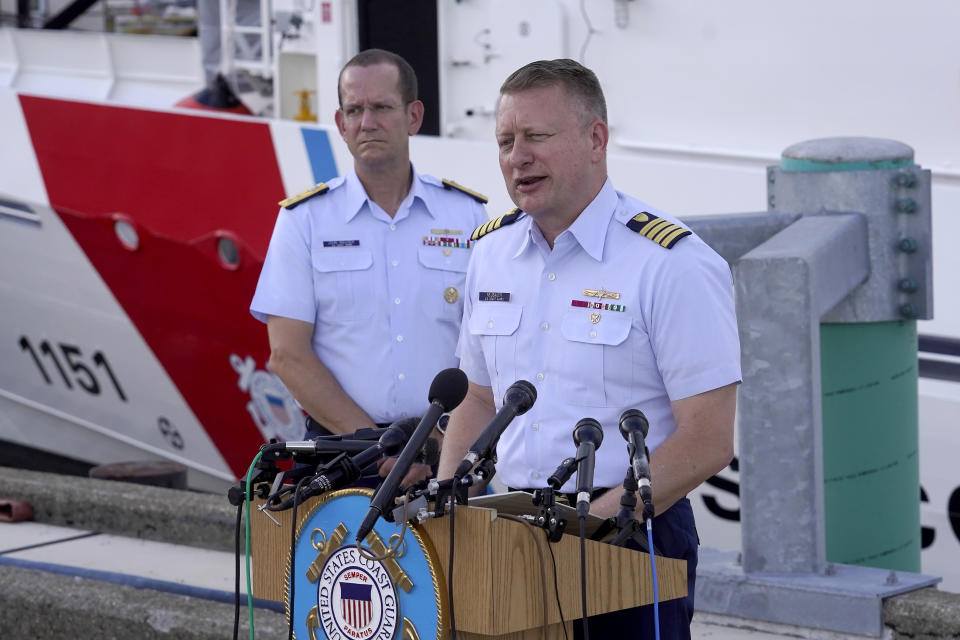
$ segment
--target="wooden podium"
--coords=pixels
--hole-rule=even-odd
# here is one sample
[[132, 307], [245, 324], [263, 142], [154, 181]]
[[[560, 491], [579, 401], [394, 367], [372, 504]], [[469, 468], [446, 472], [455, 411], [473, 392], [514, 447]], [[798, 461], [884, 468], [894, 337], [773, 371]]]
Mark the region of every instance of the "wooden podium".
[[[579, 538], [565, 534], [558, 543], [548, 543], [545, 531], [501, 516], [492, 508], [458, 507], [455, 515], [454, 602], [457, 635], [465, 640], [491, 638], [514, 640], [564, 638], [564, 626], [572, 639], [572, 621], [582, 617], [581, 608]], [[588, 615], [595, 615], [654, 602], [650, 560], [647, 554], [588, 540], [586, 544], [586, 579]], [[251, 545], [253, 556], [253, 588], [255, 597], [282, 602], [285, 598], [285, 580], [292, 516], [291, 510], [271, 514], [282, 523], [279, 528], [263, 514], [251, 509]], [[686, 561], [656, 557], [659, 601], [686, 596]], [[444, 591], [449, 564], [449, 518], [433, 518], [415, 527], [432, 544]], [[300, 506], [299, 513], [308, 513], [315, 498]], [[546, 546], [551, 544], [557, 577], [554, 583], [554, 562]], [[562, 609], [562, 620], [557, 604], [558, 598]]]

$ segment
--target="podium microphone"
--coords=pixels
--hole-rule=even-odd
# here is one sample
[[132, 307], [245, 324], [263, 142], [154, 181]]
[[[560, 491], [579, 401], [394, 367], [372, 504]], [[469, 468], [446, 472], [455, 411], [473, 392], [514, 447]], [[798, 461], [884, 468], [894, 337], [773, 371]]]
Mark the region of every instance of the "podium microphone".
[[654, 515], [654, 508], [652, 502], [652, 490], [649, 463], [649, 452], [645, 444], [645, 438], [649, 430], [649, 423], [644, 414], [639, 409], [628, 409], [621, 414], [619, 426], [621, 434], [628, 444], [628, 451], [634, 476], [637, 482], [641, 500], [644, 505], [644, 514], [651, 519]]
[[576, 458], [578, 462], [577, 477], [577, 501], [576, 508], [578, 517], [584, 518], [588, 515], [593, 487], [595, 460], [595, 452], [601, 445], [603, 438], [603, 433], [600, 423], [592, 418], [583, 418], [576, 425], [573, 432], [573, 438], [577, 448]]
[[428, 394], [429, 406], [391, 470], [372, 498], [370, 508], [357, 532], [356, 539], [359, 543], [365, 538], [384, 511], [392, 508], [399, 485], [426, 441], [441, 415], [452, 410], [460, 404], [466, 395], [468, 387], [468, 381], [465, 373], [457, 368], [447, 368], [438, 373], [432, 383]]
[[310, 481], [307, 491], [307, 495], [318, 495], [347, 485], [354, 481], [361, 476], [363, 469], [382, 456], [393, 456], [400, 452], [413, 433], [417, 422], [416, 418], [408, 418], [393, 423], [383, 430], [379, 440], [362, 452], [350, 458], [343, 460], [333, 469], [317, 475]]
[[536, 400], [537, 394], [535, 387], [526, 380], [519, 380], [508, 387], [504, 395], [503, 405], [473, 444], [453, 475], [454, 478], [463, 478], [473, 467], [478, 460], [490, 458], [495, 450], [499, 438], [514, 417], [524, 414], [532, 407]]

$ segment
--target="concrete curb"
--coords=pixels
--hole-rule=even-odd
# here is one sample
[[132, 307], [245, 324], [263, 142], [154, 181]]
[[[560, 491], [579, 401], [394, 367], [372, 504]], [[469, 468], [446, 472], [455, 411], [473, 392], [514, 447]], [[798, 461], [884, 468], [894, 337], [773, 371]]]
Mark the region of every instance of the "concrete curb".
[[928, 588], [887, 599], [884, 603], [883, 618], [885, 627], [891, 630], [895, 639], [928, 640], [952, 639], [960, 638], [960, 595]]
[[156, 487], [123, 482], [53, 474], [0, 467], [0, 498], [21, 499], [33, 505], [35, 522], [79, 528], [132, 537], [223, 551], [233, 551], [237, 508], [229, 504], [226, 496]]
[[[85, 579], [5, 566], [0, 566], [0, 637], [10, 640], [30, 640], [46, 638], [74, 638], [78, 640], [175, 639], [182, 640], [224, 640], [233, 636], [234, 607], [228, 604]], [[287, 634], [287, 625], [284, 614], [256, 608], [254, 616], [254, 625], [258, 638], [284, 638]], [[240, 639], [249, 637], [246, 608], [240, 612]]]

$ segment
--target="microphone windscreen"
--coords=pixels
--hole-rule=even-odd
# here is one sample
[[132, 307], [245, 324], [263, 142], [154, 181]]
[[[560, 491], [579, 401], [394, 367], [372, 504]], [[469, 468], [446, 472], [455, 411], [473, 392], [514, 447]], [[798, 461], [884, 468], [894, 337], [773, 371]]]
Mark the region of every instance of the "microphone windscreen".
[[440, 445], [438, 440], [432, 437], [427, 439], [420, 451], [420, 457], [423, 464], [433, 465], [438, 464], [440, 452]]
[[443, 407], [444, 412], [449, 412], [458, 406], [467, 394], [468, 382], [465, 372], [457, 368], [449, 368], [443, 370], [436, 375], [429, 389], [428, 400], [431, 404], [435, 402]]
[[573, 432], [573, 437], [575, 444], [579, 446], [583, 442], [591, 442], [597, 450], [600, 446], [603, 439], [603, 432], [600, 423], [596, 420], [592, 418], [582, 418], [576, 425]]
[[406, 441], [411, 437], [420, 420], [420, 417], [408, 417], [391, 423], [390, 427], [396, 427], [401, 430], [404, 435]]
[[638, 409], [632, 408], [625, 411], [621, 414], [619, 425], [622, 436], [629, 441], [631, 427], [639, 430], [645, 439], [649, 430], [649, 422], [643, 413]]
[[536, 400], [537, 396], [537, 391], [533, 384], [525, 380], [518, 380], [510, 385], [504, 395], [504, 405], [515, 405], [516, 415], [522, 415], [532, 407]]

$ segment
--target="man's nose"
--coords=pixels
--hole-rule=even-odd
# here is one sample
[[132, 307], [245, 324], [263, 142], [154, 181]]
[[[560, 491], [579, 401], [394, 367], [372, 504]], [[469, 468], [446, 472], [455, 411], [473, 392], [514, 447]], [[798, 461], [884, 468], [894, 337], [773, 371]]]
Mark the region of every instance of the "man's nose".
[[521, 167], [533, 162], [533, 155], [529, 146], [523, 141], [515, 141], [509, 155], [509, 164], [514, 167]]
[[363, 129], [374, 129], [377, 125], [374, 109], [370, 107], [363, 107], [360, 124]]

